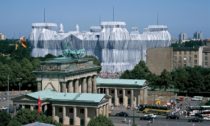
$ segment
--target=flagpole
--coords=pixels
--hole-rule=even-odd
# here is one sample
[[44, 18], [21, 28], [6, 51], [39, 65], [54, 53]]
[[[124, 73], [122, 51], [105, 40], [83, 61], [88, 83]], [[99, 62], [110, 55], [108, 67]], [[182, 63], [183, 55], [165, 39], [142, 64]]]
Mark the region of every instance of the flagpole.
[[7, 111], [9, 114], [9, 106], [10, 108], [9, 104], [10, 106], [9, 101], [9, 76], [8, 74], [8, 79], [7, 90], [8, 88], [7, 93], [7, 104], [8, 106]]

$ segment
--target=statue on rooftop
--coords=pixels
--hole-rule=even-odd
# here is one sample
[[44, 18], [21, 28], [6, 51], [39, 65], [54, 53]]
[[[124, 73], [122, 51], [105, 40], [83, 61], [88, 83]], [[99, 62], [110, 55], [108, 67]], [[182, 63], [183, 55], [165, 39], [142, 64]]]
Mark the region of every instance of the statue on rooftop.
[[85, 55], [85, 49], [73, 50], [72, 51], [67, 43], [66, 42], [64, 46], [65, 48], [62, 52], [64, 57], [71, 57], [73, 59], [79, 59], [84, 57]]

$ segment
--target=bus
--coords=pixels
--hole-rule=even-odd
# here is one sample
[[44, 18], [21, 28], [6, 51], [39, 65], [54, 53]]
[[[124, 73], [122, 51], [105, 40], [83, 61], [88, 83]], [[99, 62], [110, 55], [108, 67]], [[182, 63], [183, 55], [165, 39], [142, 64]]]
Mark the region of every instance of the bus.
[[210, 106], [190, 106], [189, 108], [188, 106], [188, 111], [190, 116], [195, 116], [203, 118], [205, 120], [210, 120]]
[[163, 110], [165, 109], [160, 109], [156, 108], [158, 109], [147, 108], [143, 110], [143, 113], [150, 114], [164, 115], [168, 115], [171, 111], [169, 109]]
[[140, 105], [139, 110], [140, 111], [144, 112], [142, 113], [151, 114], [166, 115], [169, 113], [170, 113], [170, 108], [166, 106], [156, 105]]

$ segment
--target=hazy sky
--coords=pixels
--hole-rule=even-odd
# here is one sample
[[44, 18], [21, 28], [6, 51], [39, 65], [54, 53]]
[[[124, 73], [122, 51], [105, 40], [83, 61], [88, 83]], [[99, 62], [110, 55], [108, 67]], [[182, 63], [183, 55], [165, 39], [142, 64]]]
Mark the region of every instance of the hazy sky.
[[37, 22], [43, 22], [43, 12], [45, 7], [46, 15], [46, 21], [48, 22], [63, 23], [65, 32], [66, 31], [74, 30], [77, 23], [80, 27], [80, 31], [85, 31], [89, 30], [89, 27], [93, 25], [98, 25], [100, 20], [105, 21], [112, 20], [112, 14], [113, 6], [115, 9], [115, 20], [125, 21], [127, 25], [129, 32], [132, 26], [139, 26], [140, 33], [148, 25], [152, 24], [156, 24], [157, 20], [157, 12], [159, 16], [159, 24], [163, 24], [168, 26], [169, 30], [173, 37], [177, 37], [180, 32], [186, 32], [190, 38], [195, 31], [202, 31], [205, 38], [210, 38], [210, 0], [1, 0], [0, 5], [0, 31], [10, 38], [15, 37], [15, 38], [21, 35], [24, 35], [28, 37], [31, 31], [31, 24]]

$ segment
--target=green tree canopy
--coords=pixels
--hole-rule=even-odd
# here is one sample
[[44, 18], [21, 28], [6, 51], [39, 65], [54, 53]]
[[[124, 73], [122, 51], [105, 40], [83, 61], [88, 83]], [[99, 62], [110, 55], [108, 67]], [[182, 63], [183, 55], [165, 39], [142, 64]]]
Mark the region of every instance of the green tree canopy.
[[14, 119], [10, 120], [8, 125], [6, 126], [21, 126], [21, 123], [16, 120], [17, 119]]
[[114, 126], [111, 120], [105, 116], [100, 115], [97, 117], [93, 118], [89, 121], [88, 126]]
[[11, 118], [11, 117], [7, 112], [1, 111], [0, 112], [0, 126], [7, 126], [7, 125], [9, 122]]

